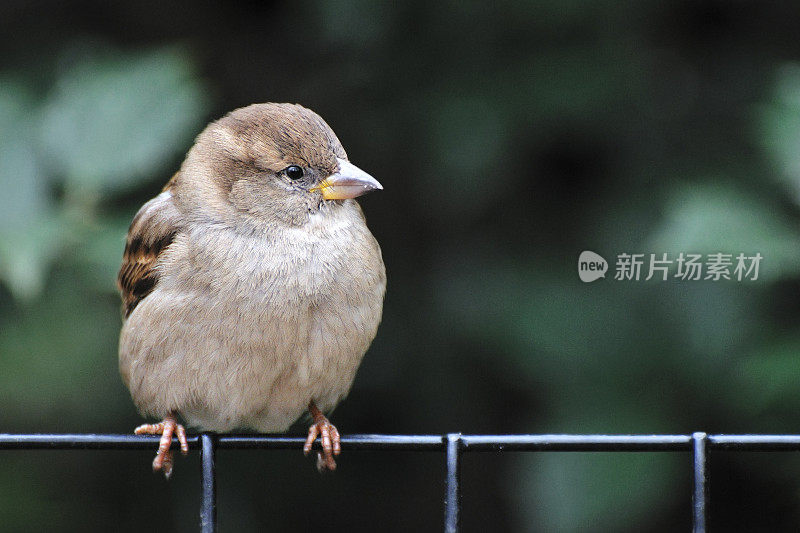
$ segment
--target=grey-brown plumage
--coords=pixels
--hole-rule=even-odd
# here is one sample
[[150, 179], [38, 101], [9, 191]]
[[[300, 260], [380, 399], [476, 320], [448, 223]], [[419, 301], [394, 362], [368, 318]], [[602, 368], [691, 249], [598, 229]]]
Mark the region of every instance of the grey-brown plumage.
[[[348, 393], [361, 360], [376, 333], [381, 316], [385, 284], [385, 271], [379, 246], [367, 228], [363, 214], [353, 197], [381, 186], [374, 179], [348, 162], [345, 152], [332, 130], [317, 114], [296, 104], [257, 104], [237, 110], [207, 127], [198, 137], [180, 169], [159, 196], [145, 204], [131, 223], [119, 279], [125, 314], [120, 339], [120, 371], [140, 412], [165, 421], [141, 431], [171, 434], [179, 414], [190, 426], [221, 432], [247, 427], [262, 432], [284, 431], [310, 407], [314, 420], [310, 440], [320, 431], [328, 442], [323, 465], [333, 469], [332, 449], [338, 451], [338, 434], [320, 412], [330, 412]], [[160, 449], [153, 466], [170, 471], [169, 439]]]

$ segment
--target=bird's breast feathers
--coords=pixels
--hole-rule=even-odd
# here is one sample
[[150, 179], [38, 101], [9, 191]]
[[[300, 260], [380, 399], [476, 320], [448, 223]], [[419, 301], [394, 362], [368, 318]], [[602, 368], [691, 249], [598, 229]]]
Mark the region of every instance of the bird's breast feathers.
[[[379, 247], [366, 226], [356, 202], [348, 201], [324, 207], [303, 227], [281, 227], [263, 235], [242, 234], [224, 227], [200, 226], [178, 233], [157, 261], [158, 282], [127, 319], [121, 338], [121, 368], [138, 406], [148, 413], [169, 405], [199, 426], [222, 431], [246, 425], [263, 431], [284, 430], [305, 407], [308, 398], [316, 398], [322, 410], [331, 409], [348, 392], [360, 361], [378, 329], [385, 288], [385, 273]], [[296, 393], [307, 389], [307, 395]]]

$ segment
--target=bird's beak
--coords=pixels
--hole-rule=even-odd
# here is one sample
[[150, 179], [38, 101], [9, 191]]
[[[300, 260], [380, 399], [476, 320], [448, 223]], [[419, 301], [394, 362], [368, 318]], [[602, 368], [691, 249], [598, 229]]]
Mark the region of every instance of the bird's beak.
[[376, 179], [349, 162], [340, 158], [336, 158], [339, 165], [339, 171], [329, 176], [322, 181], [319, 186], [311, 190], [319, 190], [322, 194], [324, 199], [329, 200], [347, 199], [354, 198], [376, 189], [383, 190], [382, 186]]

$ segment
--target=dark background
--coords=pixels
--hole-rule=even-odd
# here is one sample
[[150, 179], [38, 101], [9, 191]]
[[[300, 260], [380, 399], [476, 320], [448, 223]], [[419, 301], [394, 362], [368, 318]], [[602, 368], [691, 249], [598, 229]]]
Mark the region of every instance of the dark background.
[[[352, 161], [379, 179], [386, 188], [359, 201], [384, 252], [389, 280], [383, 323], [349, 396], [332, 419], [346, 433], [659, 433], [720, 432], [796, 433], [800, 431], [800, 242], [800, 49], [798, 4], [731, 1], [640, 2], [374, 2], [128, 3], [8, 0], [0, 7], [0, 432], [129, 432], [141, 421], [116, 370], [120, 304], [113, 285], [128, 222], [141, 204], [160, 191], [205, 123], [237, 107], [264, 101], [296, 101], [320, 113], [339, 135]], [[690, 462], [687, 454], [514, 454], [464, 457], [464, 531], [676, 531], [690, 528]], [[335, 475], [320, 477], [301, 452], [223, 451], [219, 453], [219, 522], [225, 531], [437, 531], [442, 521], [443, 457], [436, 454], [344, 452]], [[194, 531], [198, 526], [199, 453], [178, 461], [170, 483], [150, 473], [151, 452], [3, 452], [0, 461], [0, 529], [11, 531], [161, 530]], [[719, 531], [791, 531], [800, 522], [800, 460], [795, 454], [713, 453], [710, 526]], [[683, 281], [673, 278], [621, 282], [613, 276], [618, 253], [761, 253], [758, 280]], [[577, 276], [577, 257], [592, 249], [611, 263], [606, 279], [585, 285]]]

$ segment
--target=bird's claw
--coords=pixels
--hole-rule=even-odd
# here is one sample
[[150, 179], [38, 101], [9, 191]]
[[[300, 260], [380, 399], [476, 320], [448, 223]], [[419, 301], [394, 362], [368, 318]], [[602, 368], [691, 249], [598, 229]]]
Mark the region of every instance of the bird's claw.
[[138, 435], [147, 434], [161, 435], [157, 454], [153, 461], [152, 466], [155, 472], [159, 471], [163, 472], [165, 478], [169, 479], [171, 475], [173, 467], [173, 458], [171, 448], [173, 435], [178, 439], [183, 456], [189, 453], [185, 427], [178, 423], [174, 415], [168, 415], [163, 421], [156, 424], [143, 424], [135, 429], [134, 433]]
[[335, 455], [339, 455], [341, 451], [340, 435], [337, 429], [325, 416], [319, 413], [313, 413], [314, 421], [308, 431], [308, 435], [303, 450], [306, 456], [311, 450], [314, 442], [319, 435], [323, 452], [318, 452], [317, 461], [317, 469], [321, 472], [328, 471], [332, 471], [336, 469]]

